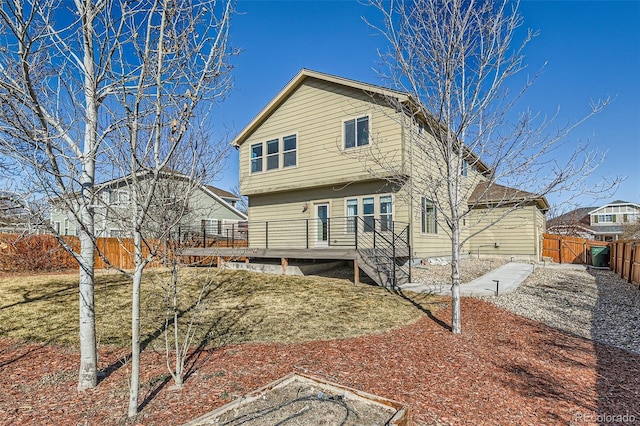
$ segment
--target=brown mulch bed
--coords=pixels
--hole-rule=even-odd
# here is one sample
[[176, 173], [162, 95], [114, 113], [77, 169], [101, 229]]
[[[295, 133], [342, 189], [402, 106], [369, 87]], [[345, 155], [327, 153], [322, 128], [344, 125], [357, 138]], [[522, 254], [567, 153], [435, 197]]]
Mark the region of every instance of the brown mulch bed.
[[79, 357], [76, 351], [46, 345], [24, 344], [0, 338], [0, 424], [115, 424], [174, 425], [186, 422], [293, 371], [309, 373], [348, 386], [409, 404], [415, 424], [495, 425], [502, 424], [534, 425], [547, 424], [599, 424], [622, 414], [640, 423], [640, 356], [570, 335], [495, 307], [481, 300], [463, 299], [463, 335], [455, 336], [446, 327], [451, 316], [448, 302], [437, 314], [400, 329], [377, 335], [341, 340], [319, 341], [297, 344], [245, 344], [197, 353], [192, 360], [192, 371], [181, 391], [171, 390], [164, 363], [164, 354], [147, 350], [142, 357], [142, 410], [136, 423], [125, 420], [128, 389], [127, 381], [128, 365], [121, 362], [127, 352], [121, 349], [102, 348], [100, 352], [100, 366], [108, 372], [97, 388], [81, 393], [76, 392], [76, 371]]

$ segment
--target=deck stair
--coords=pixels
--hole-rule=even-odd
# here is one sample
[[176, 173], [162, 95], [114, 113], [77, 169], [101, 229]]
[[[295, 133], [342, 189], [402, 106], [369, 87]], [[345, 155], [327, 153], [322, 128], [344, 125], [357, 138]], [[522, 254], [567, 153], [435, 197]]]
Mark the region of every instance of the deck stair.
[[409, 233], [409, 227], [405, 226], [401, 228], [400, 232], [396, 232], [397, 222], [383, 222], [379, 220], [369, 220], [365, 222], [361, 219], [362, 223], [357, 226], [356, 237], [356, 247], [358, 254], [358, 264], [361, 270], [365, 273], [379, 285], [391, 289], [395, 289], [399, 286], [411, 281]]

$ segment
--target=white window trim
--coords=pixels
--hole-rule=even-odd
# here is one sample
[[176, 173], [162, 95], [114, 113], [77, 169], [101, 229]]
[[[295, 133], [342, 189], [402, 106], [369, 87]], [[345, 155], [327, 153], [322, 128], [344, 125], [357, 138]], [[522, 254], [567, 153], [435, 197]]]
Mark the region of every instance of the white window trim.
[[[298, 167], [299, 162], [299, 158], [298, 154], [299, 150], [299, 139], [298, 132], [294, 132], [283, 135], [280, 139], [281, 141], [281, 169], [294, 169]], [[284, 156], [285, 152], [289, 153], [294, 150], [285, 151], [285, 145], [284, 138], [294, 136], [296, 141], [295, 158], [295, 165], [291, 166], [284, 166]]]
[[[349, 117], [342, 120], [341, 130], [342, 136], [342, 150], [347, 151], [363, 149], [372, 145], [371, 133], [372, 125], [372, 119], [371, 114], [367, 113], [356, 116]], [[365, 145], [357, 145], [357, 120], [364, 117], [368, 117], [368, 143]], [[355, 146], [347, 148], [346, 145], [346, 141], [345, 122], [353, 120], [355, 125], [356, 131], [356, 135]]]
[[364, 199], [369, 198], [373, 199], [373, 215], [367, 215], [367, 217], [371, 216], [376, 220], [381, 221], [381, 210], [380, 208], [381, 198], [389, 196], [391, 199], [391, 222], [395, 221], [395, 193], [383, 193], [379, 194], [371, 194], [343, 197], [344, 210], [345, 226], [344, 234], [354, 234], [348, 231], [348, 219], [353, 216], [348, 216], [348, 206], [347, 201], [357, 199], [357, 213], [356, 217], [360, 219], [364, 219]]
[[[263, 142], [258, 142], [254, 143], [249, 143], [249, 170], [250, 174], [255, 174], [264, 173], [265, 169], [265, 156], [266, 158], [265, 143]], [[253, 156], [253, 148], [258, 145], [260, 145], [262, 150], [262, 156], [255, 158]], [[257, 171], [253, 171], [253, 166], [254, 160], [257, 160], [257, 158], [260, 158], [261, 169]]]
[[[422, 196], [420, 200], [419, 213], [420, 211], [420, 219], [419, 223], [420, 229], [420, 234], [426, 237], [438, 236], [439, 232], [437, 207], [435, 202], [427, 197]], [[423, 218], [424, 214], [423, 207], [423, 200], [426, 200], [432, 203], [434, 210], [434, 222], [435, 232], [426, 232], [426, 225], [423, 230], [423, 223]]]
[[[297, 132], [289, 132], [283, 135], [283, 136], [267, 138], [261, 142], [250, 143], [249, 158], [249, 170], [250, 174], [256, 174], [269, 173], [283, 170], [296, 169], [299, 165], [299, 150], [300, 144], [299, 137], [299, 133]], [[284, 167], [284, 138], [294, 136], [296, 140], [295, 159], [295, 165]], [[268, 157], [270, 156], [268, 153], [268, 143], [277, 140], [278, 142], [278, 167], [276, 168], [268, 169]], [[260, 171], [253, 171], [253, 167], [252, 148], [257, 145], [262, 145], [262, 151], [261, 162], [262, 168]], [[290, 149], [287, 153], [294, 151]], [[272, 157], [275, 154], [271, 154]]]

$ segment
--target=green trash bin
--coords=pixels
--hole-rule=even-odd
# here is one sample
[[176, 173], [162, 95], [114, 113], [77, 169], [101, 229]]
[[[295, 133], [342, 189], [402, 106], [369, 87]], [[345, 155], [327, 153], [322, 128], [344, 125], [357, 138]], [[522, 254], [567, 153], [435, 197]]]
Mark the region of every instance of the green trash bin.
[[591, 249], [591, 259], [593, 267], [609, 267], [610, 263], [609, 262], [610, 250], [608, 246], [592, 246]]

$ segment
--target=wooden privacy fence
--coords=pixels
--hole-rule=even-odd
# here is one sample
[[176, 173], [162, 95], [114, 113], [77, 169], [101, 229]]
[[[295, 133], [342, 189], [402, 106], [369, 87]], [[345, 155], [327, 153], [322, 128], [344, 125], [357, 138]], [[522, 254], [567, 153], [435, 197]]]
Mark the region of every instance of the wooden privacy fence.
[[[47, 271], [73, 269], [79, 267], [71, 254], [64, 250], [53, 235], [44, 235], [0, 234], [0, 270], [13, 272], [26, 271]], [[100, 269], [108, 268], [109, 264], [103, 260], [103, 256], [115, 267], [123, 269], [134, 269], [133, 240], [129, 238], [98, 238], [96, 241], [95, 268]], [[159, 247], [158, 254], [155, 260], [148, 265], [152, 267], [162, 267], [166, 257], [164, 253], [169, 253], [173, 242], [164, 243], [156, 241], [150, 241], [152, 245]], [[207, 247], [230, 247], [230, 242], [224, 239], [216, 240], [207, 240]], [[62, 237], [67, 244], [77, 251], [80, 245], [78, 237], [73, 236]], [[234, 240], [233, 247], [246, 247], [246, 240]], [[149, 255], [149, 249], [143, 246], [143, 255]], [[192, 258], [187, 260], [193, 262], [204, 261], [199, 258]]]
[[640, 287], [640, 241], [636, 240], [628, 241], [616, 241], [611, 243], [611, 269], [623, 279], [633, 284], [638, 284]]
[[551, 258], [554, 262], [559, 263], [586, 264], [592, 264], [591, 257], [591, 251], [592, 247], [605, 247], [610, 244], [606, 242], [594, 241], [576, 237], [551, 234], [543, 234], [543, 257]]

